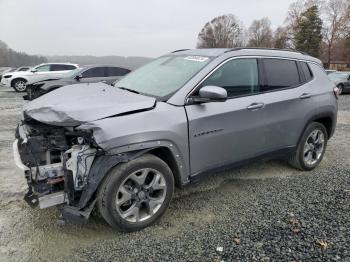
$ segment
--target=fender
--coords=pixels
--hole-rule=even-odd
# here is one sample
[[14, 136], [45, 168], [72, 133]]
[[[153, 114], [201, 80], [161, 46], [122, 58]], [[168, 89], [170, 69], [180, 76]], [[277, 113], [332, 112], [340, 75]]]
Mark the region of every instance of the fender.
[[92, 196], [96, 191], [98, 187], [106, 175], [112, 168], [121, 163], [125, 163], [137, 158], [146, 153], [159, 148], [165, 148], [169, 149], [176, 163], [176, 167], [180, 176], [174, 178], [180, 180], [181, 185], [189, 184], [189, 170], [185, 162], [181, 156], [177, 148], [174, 144], [169, 141], [150, 141], [148, 142], [132, 144], [127, 146], [112, 149], [105, 154], [97, 157], [94, 161], [90, 170], [88, 177], [88, 182], [83, 191], [78, 205], [79, 209], [83, 209], [91, 199]]

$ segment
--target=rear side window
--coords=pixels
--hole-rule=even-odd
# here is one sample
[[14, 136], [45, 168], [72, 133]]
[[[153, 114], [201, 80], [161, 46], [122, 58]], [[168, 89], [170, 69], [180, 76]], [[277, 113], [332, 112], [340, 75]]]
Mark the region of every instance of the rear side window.
[[267, 91], [287, 88], [296, 86], [300, 84], [300, 78], [296, 62], [291, 60], [277, 59], [264, 59], [265, 74], [266, 76], [268, 86], [263, 88], [263, 91]]
[[311, 71], [307, 63], [305, 62], [300, 62], [300, 66], [304, 75], [305, 79], [305, 82], [308, 82], [312, 80], [313, 76]]
[[94, 67], [96, 68], [91, 68], [87, 70], [82, 73], [82, 77], [85, 78], [101, 77], [105, 77], [105, 67]]
[[227, 62], [218, 69], [200, 85], [205, 86], [210, 85], [219, 86], [227, 90], [228, 97], [232, 97], [253, 94], [258, 92], [259, 87], [258, 68], [258, 64], [256, 59], [250, 59], [235, 59]]
[[111, 77], [116, 76], [123, 76], [130, 72], [130, 70], [122, 68], [116, 67], [108, 67], [107, 70], [107, 76]]
[[76, 68], [76, 67], [72, 65], [58, 64], [52, 64], [50, 70], [51, 71], [59, 71], [72, 70]]

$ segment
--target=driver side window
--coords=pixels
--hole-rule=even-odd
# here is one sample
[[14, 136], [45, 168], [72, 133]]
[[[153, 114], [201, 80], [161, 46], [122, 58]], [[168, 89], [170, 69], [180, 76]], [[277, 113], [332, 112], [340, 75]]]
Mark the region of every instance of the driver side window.
[[207, 86], [209, 85], [222, 87], [227, 90], [228, 97], [233, 97], [253, 94], [259, 92], [258, 64], [257, 59], [252, 59], [248, 58], [246, 59], [234, 59], [225, 63], [219, 68], [200, 85], [203, 86]]

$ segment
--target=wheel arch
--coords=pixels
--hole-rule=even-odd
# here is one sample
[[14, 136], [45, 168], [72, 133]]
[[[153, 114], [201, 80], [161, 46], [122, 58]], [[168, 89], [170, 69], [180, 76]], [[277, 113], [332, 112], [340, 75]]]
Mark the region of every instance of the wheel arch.
[[310, 123], [315, 122], [322, 123], [320, 124], [324, 125], [327, 131], [328, 139], [330, 139], [334, 133], [337, 119], [336, 118], [336, 114], [330, 111], [329, 112], [325, 112], [314, 115], [307, 121], [300, 135], [299, 140], [299, 142], [305, 130]]
[[10, 86], [13, 87], [14, 87], [14, 82], [17, 80], [21, 79], [25, 81], [26, 82], [28, 82], [28, 80], [23, 77], [17, 77], [13, 79], [12, 79], [10, 83]]
[[120, 164], [128, 162], [133, 160], [147, 153], [151, 154], [163, 160], [169, 167], [172, 170], [176, 186], [180, 187], [187, 183], [183, 178], [184, 173], [180, 171], [182, 167], [180, 163], [176, 159], [178, 155], [174, 155], [174, 152], [169, 147], [162, 145], [164, 146], [152, 147], [147, 148], [140, 150], [136, 150], [122, 153], [114, 154], [104, 154], [97, 157], [94, 161], [90, 170], [88, 177], [89, 182], [84, 188], [79, 201], [78, 208], [81, 209], [85, 208], [92, 200], [103, 180], [111, 169]]

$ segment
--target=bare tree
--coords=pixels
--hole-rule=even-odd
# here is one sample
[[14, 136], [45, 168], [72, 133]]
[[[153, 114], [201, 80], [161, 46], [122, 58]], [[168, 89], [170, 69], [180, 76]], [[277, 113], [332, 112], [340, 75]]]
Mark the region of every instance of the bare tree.
[[330, 0], [325, 3], [324, 8], [324, 12], [323, 19], [324, 23], [323, 30], [323, 36], [327, 46], [327, 63], [329, 67], [332, 57], [333, 49], [336, 42], [340, 39], [346, 36], [350, 29], [350, 0]]
[[249, 39], [248, 42], [248, 46], [255, 47], [272, 47], [273, 43], [273, 35], [271, 27], [271, 21], [266, 17], [259, 20], [254, 20], [248, 30]]
[[242, 23], [237, 17], [232, 14], [224, 15], [215, 18], [211, 21], [205, 24], [198, 36], [197, 48], [230, 48], [235, 47], [242, 46], [244, 41], [243, 38], [243, 28]]
[[290, 38], [289, 39], [288, 29], [285, 27], [280, 26], [275, 30], [273, 40], [273, 47], [276, 48], [283, 49], [287, 49], [291, 47]]

